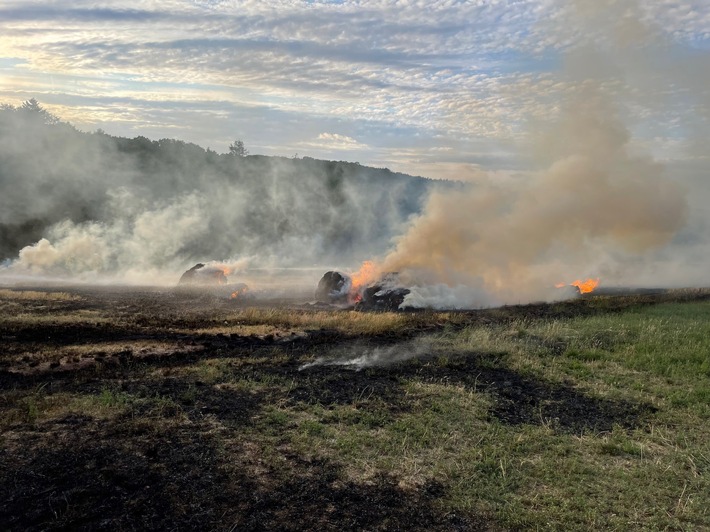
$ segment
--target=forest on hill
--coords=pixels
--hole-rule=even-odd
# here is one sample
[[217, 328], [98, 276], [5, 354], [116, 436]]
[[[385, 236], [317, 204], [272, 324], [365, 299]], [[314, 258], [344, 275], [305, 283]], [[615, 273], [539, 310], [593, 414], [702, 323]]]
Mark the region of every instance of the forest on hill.
[[18, 106], [0, 105], [0, 260], [15, 261], [21, 250], [46, 238], [45, 247], [51, 246], [52, 256], [38, 265], [51, 272], [73, 273], [85, 271], [114, 272], [129, 268], [180, 267], [193, 261], [251, 256], [261, 263], [297, 266], [357, 261], [385, 251], [414, 215], [418, 215], [431, 188], [452, 186], [446, 183], [349, 162], [251, 155], [239, 140], [224, 154], [176, 139], [120, 138], [98, 130], [88, 134], [46, 111], [35, 99]]

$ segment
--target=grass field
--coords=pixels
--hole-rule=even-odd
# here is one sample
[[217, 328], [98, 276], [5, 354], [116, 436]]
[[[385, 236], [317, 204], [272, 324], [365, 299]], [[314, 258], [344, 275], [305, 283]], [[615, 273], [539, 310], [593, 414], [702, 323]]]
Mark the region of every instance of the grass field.
[[0, 289], [0, 530], [88, 529], [343, 530], [710, 530], [710, 290], [691, 290], [629, 296], [594, 296], [566, 302], [463, 312], [375, 313], [314, 309], [291, 302], [252, 307], [226, 300], [162, 291], [76, 288], [60, 291]]

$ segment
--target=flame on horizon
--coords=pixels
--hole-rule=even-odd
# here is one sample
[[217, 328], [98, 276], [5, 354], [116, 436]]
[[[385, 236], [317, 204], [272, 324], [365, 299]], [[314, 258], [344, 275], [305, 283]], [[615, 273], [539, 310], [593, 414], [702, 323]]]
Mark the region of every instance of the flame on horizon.
[[214, 269], [221, 271], [225, 276], [229, 276], [233, 273], [233, 269], [226, 265], [218, 265], [213, 267], [216, 268]]
[[577, 280], [571, 283], [558, 283], [554, 286], [557, 288], [563, 288], [567, 286], [573, 286], [577, 287], [581, 294], [591, 293], [597, 288], [600, 282], [600, 278], [592, 279], [594, 278], [589, 278], [585, 280]]

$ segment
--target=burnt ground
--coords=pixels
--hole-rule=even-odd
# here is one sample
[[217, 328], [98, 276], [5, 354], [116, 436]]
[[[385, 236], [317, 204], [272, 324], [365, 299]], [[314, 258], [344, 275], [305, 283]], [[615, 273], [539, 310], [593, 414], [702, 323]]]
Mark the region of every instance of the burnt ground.
[[[200, 302], [164, 293], [81, 289], [80, 299], [67, 301], [24, 301], [22, 307], [28, 318], [12, 321], [2, 329], [0, 364], [0, 415], [3, 419], [0, 452], [0, 530], [104, 530], [164, 529], [273, 530], [500, 530], [492, 515], [446, 513], [440, 503], [448, 488], [433, 478], [411, 487], [385, 472], [361, 482], [349, 479], [337, 459], [302, 455], [280, 437], [278, 422], [266, 441], [253, 437], [271, 405], [280, 404], [293, 407], [352, 405], [364, 416], [377, 401], [377, 423], [385, 424], [411, 408], [403, 383], [415, 381], [455, 384], [491, 396], [490, 421], [510, 425], [547, 423], [561, 434], [611, 430], [615, 426], [635, 428], [656, 411], [652, 405], [608, 400], [586, 395], [570, 385], [519, 374], [506, 365], [506, 356], [475, 353], [454, 357], [444, 365], [424, 360], [356, 371], [342, 367], [315, 366], [298, 371], [306, 358], [336, 346], [381, 346], [409, 340], [444, 328], [435, 314], [428, 314], [404, 331], [360, 338], [333, 329], [254, 336], [200, 334], [194, 331], [212, 325], [233, 303], [206, 299]], [[501, 323], [524, 316], [530, 318], [568, 317], [623, 308], [617, 301], [600, 308], [582, 300], [568, 304], [522, 306], [470, 313], [458, 323]], [[207, 358], [225, 360], [232, 378], [252, 384], [249, 388], [220, 387], [197, 372], [181, 372]], [[41, 413], [64, 396], [100, 398], [116, 415], [77, 406], [48, 416]], [[71, 323], [51, 318], [91, 309], [116, 318], [106, 321], [89, 318]], [[52, 360], [51, 351], [83, 345], [86, 353]], [[161, 341], [172, 347], [152, 350], [133, 346], [142, 341]], [[109, 341], [126, 346], [112, 351], [97, 347]], [[48, 360], [37, 360], [37, 351], [49, 351]], [[653, 304], [654, 295], [634, 304]], [[286, 389], [273, 383], [290, 381]], [[274, 363], [256, 362], [269, 356]]]
[[[341, 480], [340, 467], [325, 460], [306, 460], [287, 452], [283, 453], [284, 462], [277, 471], [253, 462], [248, 449], [230, 446], [229, 453], [234, 459], [227, 464], [218, 440], [199, 424], [182, 427], [165, 427], [123, 419], [107, 422], [73, 415], [36, 428], [41, 431], [51, 431], [60, 438], [49, 449], [42, 445], [42, 436], [26, 435], [23, 442], [24, 448], [10, 461], [3, 455], [5, 476], [0, 509], [4, 530], [75, 529], [214, 529], [265, 530], [408, 529], [417, 528], [439, 530], [489, 528], [486, 522], [453, 515], [439, 515], [429, 504], [441, 488], [434, 484], [425, 486], [420, 492], [407, 492], [398, 487], [395, 479], [383, 476], [365, 485]], [[264, 469], [259, 475], [269, 479], [266, 484], [252, 473], [256, 467]]]

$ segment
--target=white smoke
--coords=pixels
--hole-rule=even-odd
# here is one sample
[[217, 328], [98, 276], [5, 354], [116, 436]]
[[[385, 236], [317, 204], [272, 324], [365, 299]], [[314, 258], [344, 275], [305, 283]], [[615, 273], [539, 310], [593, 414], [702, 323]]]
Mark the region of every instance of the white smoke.
[[[37, 220], [49, 220], [46, 231], [17, 245], [0, 242], [16, 258], [5, 271], [89, 279], [107, 276], [129, 282], [174, 283], [180, 273], [197, 262], [251, 256], [250, 264], [266, 267], [349, 265], [370, 257], [382, 257], [375, 269], [378, 273], [399, 272], [403, 285], [411, 289], [403, 307], [468, 308], [555, 298], [554, 285], [588, 277], [600, 277], [602, 285], [629, 284], [677, 285], [707, 283], [710, 215], [707, 181], [710, 165], [705, 151], [710, 127], [710, 56], [702, 51], [682, 54], [650, 21], [636, 0], [574, 0], [564, 3], [561, 15], [534, 29], [543, 43], [547, 32], [565, 50], [558, 85], [567, 87], [567, 99], [549, 105], [549, 123], [531, 125], [518, 165], [525, 168], [503, 182], [497, 172], [479, 176], [475, 185], [431, 193], [421, 216], [409, 223], [409, 216], [419, 208], [423, 191], [410, 189], [410, 181], [378, 177], [376, 181], [343, 164], [331, 172], [318, 162], [272, 158], [217, 159], [199, 148], [162, 140], [160, 149], [181, 159], [157, 176], [143, 168], [155, 145], [135, 155], [122, 142], [68, 132], [60, 137], [74, 139], [69, 147], [42, 137], [42, 131], [8, 127], [0, 145], [0, 154], [22, 166], [13, 174], [5, 164], [0, 201], [0, 230], [29, 232]], [[676, 159], [655, 149], [648, 117], [664, 117], [673, 127], [660, 126], [662, 133], [677, 139]], [[401, 235], [388, 251], [393, 235]], [[634, 136], [645, 127], [645, 138]]]
[[[30, 273], [95, 280], [101, 276], [109, 275], [126, 282], [140, 281], [161, 284], [172, 283], [175, 279], [166, 278], [165, 271], [175, 272], [181, 269], [186, 258], [181, 254], [185, 243], [201, 236], [208, 230], [207, 220], [203, 217], [204, 202], [197, 194], [190, 194], [161, 207], [132, 214], [130, 210], [123, 210], [123, 216], [112, 218], [108, 223], [90, 222], [79, 224], [67, 221], [54, 225], [46, 238], [19, 251], [19, 259], [11, 265], [10, 271], [17, 274]], [[117, 196], [116, 202], [127, 203], [126, 192]]]
[[495, 299], [481, 287], [472, 286], [461, 284], [450, 286], [442, 283], [417, 286], [419, 285], [408, 286], [410, 293], [405, 296], [400, 309], [414, 308], [447, 309], [466, 309], [490, 307], [498, 305], [502, 302]]
[[343, 352], [335, 352], [328, 356], [319, 357], [315, 360], [299, 367], [299, 371], [318, 366], [337, 366], [358, 371], [366, 368], [387, 366], [428, 355], [430, 352], [431, 342], [426, 339], [419, 339], [415, 341], [402, 343], [386, 347], [376, 347], [372, 348], [350, 347]]
[[237, 157], [222, 155], [176, 140], [121, 139], [103, 134], [84, 134], [68, 126], [45, 123], [40, 116], [0, 105], [0, 257], [14, 262], [0, 274], [70, 277], [74, 279], [111, 279], [143, 283], [160, 282], [199, 262], [251, 256], [253, 268], [301, 268], [327, 264], [345, 264], [374, 252], [383, 252], [411, 214], [418, 211], [431, 181], [349, 163], [259, 156]]

